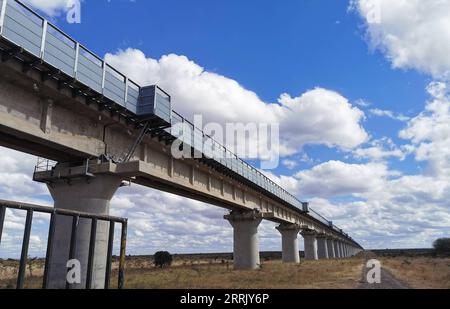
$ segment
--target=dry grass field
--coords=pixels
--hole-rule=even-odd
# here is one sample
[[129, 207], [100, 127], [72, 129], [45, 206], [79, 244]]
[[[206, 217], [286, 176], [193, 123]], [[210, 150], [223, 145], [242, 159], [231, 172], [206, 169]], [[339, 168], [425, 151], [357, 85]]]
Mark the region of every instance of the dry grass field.
[[[155, 268], [150, 258], [146, 257], [127, 257], [125, 287], [129, 289], [198, 289], [202, 288], [211, 289], [219, 288], [224, 289], [329, 289], [356, 288], [360, 285], [364, 261], [362, 256], [349, 259], [339, 260], [304, 261], [297, 265], [290, 264], [286, 265], [277, 260], [270, 260], [262, 259], [262, 268], [257, 271], [233, 271], [231, 260], [216, 258], [175, 258], [172, 267], [163, 269]], [[414, 257], [379, 257], [383, 267], [395, 276], [413, 288], [450, 288], [450, 258]], [[18, 263], [14, 261], [1, 261], [0, 266], [0, 289], [14, 288]], [[43, 260], [34, 260], [27, 269], [25, 288], [40, 288], [42, 282], [43, 266]], [[113, 263], [113, 288], [116, 283], [117, 273], [117, 262]]]
[[415, 257], [414, 258], [406, 257], [396, 257], [392, 258], [380, 258], [381, 261], [384, 268], [388, 270], [399, 279], [407, 283], [413, 288], [420, 289], [450, 289], [450, 258]]
[[[211, 289], [261, 289], [265, 288], [272, 289], [285, 289], [289, 288], [300, 289], [311, 288], [315, 289], [324, 288], [329, 289], [354, 288], [358, 286], [361, 276], [363, 258], [341, 260], [305, 261], [297, 265], [289, 265], [283, 264], [279, 261], [264, 261], [260, 271], [233, 271], [231, 261], [199, 260], [177, 260], [172, 267], [163, 269], [155, 268], [149, 260], [141, 258], [132, 258], [127, 261], [125, 288], [130, 289], [198, 289], [202, 288]], [[8, 265], [1, 265], [0, 270], [0, 288], [14, 288], [16, 272], [13, 265], [10, 261]], [[41, 262], [36, 261], [31, 273], [27, 271], [27, 278], [24, 288], [40, 288], [42, 280]], [[113, 265], [113, 278], [117, 278], [117, 265]]]
[[303, 289], [310, 288], [314, 289], [323, 288], [329, 289], [354, 288], [358, 286], [361, 276], [363, 260], [357, 258], [342, 260], [305, 261], [297, 265], [287, 265], [277, 261], [265, 262], [259, 271], [235, 271], [225, 265], [203, 265], [169, 268], [160, 270], [154, 269], [128, 269], [126, 276], [126, 287], [132, 289], [138, 288], [149, 289], [164, 289], [168, 288], [189, 289], [219, 289]]

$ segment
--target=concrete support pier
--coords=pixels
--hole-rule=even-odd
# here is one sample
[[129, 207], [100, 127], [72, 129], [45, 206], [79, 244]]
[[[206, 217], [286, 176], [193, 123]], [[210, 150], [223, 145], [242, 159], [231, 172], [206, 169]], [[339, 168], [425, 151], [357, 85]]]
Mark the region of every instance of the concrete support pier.
[[317, 238], [318, 256], [319, 259], [328, 259], [329, 257], [326, 235], [318, 235]]
[[333, 241], [333, 239], [329, 238], [327, 238], [326, 243], [327, 241], [328, 255], [330, 259], [332, 259], [336, 258]]
[[335, 258], [339, 259], [340, 258], [342, 257], [340, 253], [339, 246], [339, 241], [336, 239], [334, 239], [333, 242], [335, 254]]
[[[109, 215], [110, 201], [122, 182], [122, 179], [115, 176], [107, 175], [98, 175], [94, 177], [69, 180], [55, 180], [48, 184], [49, 190], [54, 200], [54, 207], [56, 208], [101, 215]], [[56, 218], [55, 229], [53, 244], [53, 251], [50, 259], [49, 282], [49, 287], [53, 289], [62, 289], [66, 288], [67, 264], [69, 257], [73, 218], [58, 215]], [[109, 223], [99, 221], [97, 227], [94, 264], [92, 282], [92, 288], [99, 289], [104, 288], [106, 267]], [[91, 231], [91, 220], [87, 219], [80, 219], [77, 226], [75, 257], [80, 263], [81, 267], [81, 284], [77, 284], [71, 285], [71, 288], [77, 288], [84, 289], [86, 285], [86, 280], [90, 237]]]
[[226, 215], [224, 218], [229, 221], [233, 228], [234, 238], [233, 250], [234, 268], [237, 270], [254, 270], [260, 267], [259, 245], [258, 234], [258, 227], [263, 218], [262, 214], [255, 211], [251, 212], [239, 212], [233, 211], [230, 215]]
[[300, 258], [298, 244], [298, 235], [301, 229], [299, 225], [293, 224], [283, 224], [276, 228], [281, 233], [282, 239], [282, 261], [285, 263], [300, 263]]
[[318, 260], [318, 255], [317, 244], [316, 233], [313, 231], [304, 231], [301, 233], [304, 239], [305, 255], [305, 259], [308, 260]]
[[340, 258], [345, 258], [344, 252], [343, 249], [343, 245], [342, 241], [338, 241], [338, 248], [340, 256]]

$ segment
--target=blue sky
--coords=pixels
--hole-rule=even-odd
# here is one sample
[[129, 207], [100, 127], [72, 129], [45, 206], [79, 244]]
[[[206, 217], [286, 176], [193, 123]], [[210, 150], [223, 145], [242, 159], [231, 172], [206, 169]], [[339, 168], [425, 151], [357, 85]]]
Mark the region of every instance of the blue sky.
[[[281, 140], [292, 151], [283, 154], [281, 167], [270, 172], [273, 179], [334, 221], [366, 247], [429, 247], [434, 239], [450, 234], [449, 193], [450, 149], [446, 146], [450, 135], [448, 91], [450, 64], [445, 55], [450, 53], [449, 15], [450, 1], [442, 1], [436, 6], [432, 0], [393, 3], [386, 0], [329, 1], [323, 0], [281, 1], [209, 1], [143, 0], [82, 1], [81, 24], [68, 24], [65, 19], [64, 0], [53, 0], [43, 4], [36, 0], [29, 0], [65, 31], [112, 64], [142, 83], [159, 83], [174, 96], [175, 107], [184, 114], [201, 113], [213, 122], [281, 120]], [[130, 217], [130, 253], [151, 253], [159, 249], [169, 249], [174, 252], [232, 251], [231, 229], [221, 218], [224, 211], [211, 206], [139, 187], [127, 190], [122, 188], [112, 203], [112, 213]], [[52, 203], [45, 188], [27, 180], [25, 186], [33, 187], [25, 194], [7, 189], [0, 191], [1, 198], [16, 197], [37, 202]], [[261, 250], [278, 250], [281, 242], [272, 223], [261, 225]], [[181, 207], [188, 213], [182, 225], [167, 210]], [[31, 177], [31, 170], [10, 167], [7, 173]], [[177, 83], [188, 85], [200, 100], [193, 101]], [[374, 23], [368, 20], [374, 6], [381, 17]], [[4, 156], [14, 160], [14, 152], [4, 150]], [[22, 155], [32, 168], [34, 158]], [[36, 246], [37, 250], [45, 244], [45, 236]], [[229, 115], [221, 112], [224, 108], [232, 110]], [[421, 16], [418, 21], [408, 16]]]
[[[215, 72], [237, 81], [247, 89], [254, 91], [264, 102], [276, 102], [280, 93], [286, 92], [296, 96], [308, 90], [318, 86], [337, 91], [352, 102], [362, 100], [373, 103], [369, 108], [387, 109], [407, 115], [415, 115], [420, 112], [427, 97], [425, 87], [430, 81], [430, 77], [413, 70], [392, 70], [391, 65], [379, 51], [369, 49], [364, 39], [361, 17], [348, 11], [349, 4], [345, 1], [286, 1], [281, 4], [271, 1], [236, 1], [218, 2], [204, 1], [184, 2], [176, 1], [138, 1], [131, 3], [127, 1], [89, 1], [83, 7], [81, 25], [58, 24], [65, 30], [100, 55], [131, 47], [141, 50], [148, 56], [156, 59], [168, 54], [184, 55], [210, 72]], [[388, 135], [398, 143], [396, 134], [403, 124], [391, 119], [386, 126], [386, 119], [371, 116], [364, 124], [367, 131], [376, 138]], [[309, 151], [322, 160], [336, 158], [335, 152], [322, 147], [314, 147]], [[410, 162], [403, 167], [413, 170], [417, 167]]]

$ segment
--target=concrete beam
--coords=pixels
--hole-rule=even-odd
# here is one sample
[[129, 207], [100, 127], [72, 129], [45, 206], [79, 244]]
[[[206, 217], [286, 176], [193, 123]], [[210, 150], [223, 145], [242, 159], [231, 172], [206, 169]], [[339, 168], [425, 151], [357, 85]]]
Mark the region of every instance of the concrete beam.
[[254, 270], [260, 267], [259, 245], [258, 232], [258, 227], [263, 218], [262, 214], [255, 211], [253, 212], [238, 212], [234, 211], [229, 215], [224, 216], [225, 219], [229, 221], [233, 228], [233, 252], [234, 268], [237, 270]]
[[300, 263], [300, 258], [298, 244], [298, 235], [301, 229], [299, 225], [293, 224], [283, 224], [276, 228], [281, 233], [282, 237], [282, 261], [285, 263]]

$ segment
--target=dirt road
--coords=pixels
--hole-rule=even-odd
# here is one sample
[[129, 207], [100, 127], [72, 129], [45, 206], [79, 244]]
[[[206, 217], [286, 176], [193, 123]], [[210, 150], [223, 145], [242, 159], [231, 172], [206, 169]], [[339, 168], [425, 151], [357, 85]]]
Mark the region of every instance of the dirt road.
[[[381, 270], [381, 283], [370, 284], [367, 280], [367, 274], [370, 270], [370, 268], [366, 268], [366, 263], [363, 267], [362, 279], [358, 288], [361, 289], [410, 289], [410, 287], [405, 283], [398, 279], [391, 273], [382, 267]], [[376, 255], [368, 251], [365, 255], [365, 262], [369, 261], [371, 259], [376, 259]]]

